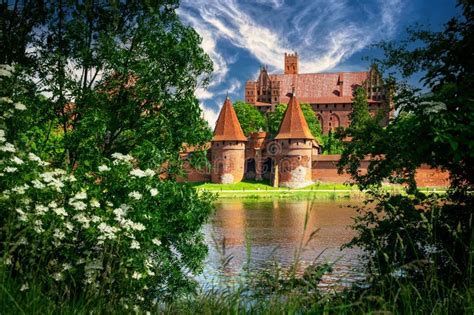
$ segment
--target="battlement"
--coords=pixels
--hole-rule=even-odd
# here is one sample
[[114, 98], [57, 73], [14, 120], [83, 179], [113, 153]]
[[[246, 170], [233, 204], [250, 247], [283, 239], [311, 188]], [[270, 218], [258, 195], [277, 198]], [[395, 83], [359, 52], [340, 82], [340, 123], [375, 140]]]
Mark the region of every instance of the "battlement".
[[287, 74], [298, 74], [298, 54], [295, 52], [294, 54], [290, 53], [285, 53], [284, 60], [284, 73]]

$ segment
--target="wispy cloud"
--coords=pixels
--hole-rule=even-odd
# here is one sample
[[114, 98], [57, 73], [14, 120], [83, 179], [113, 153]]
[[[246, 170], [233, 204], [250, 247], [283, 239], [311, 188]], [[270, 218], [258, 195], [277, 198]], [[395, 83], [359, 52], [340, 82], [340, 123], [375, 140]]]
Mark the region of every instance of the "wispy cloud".
[[327, 1], [323, 0], [309, 1], [299, 1], [291, 6], [282, 6], [283, 1], [257, 1], [257, 5], [272, 5], [271, 12], [262, 11], [261, 16], [255, 16], [255, 7], [244, 1], [239, 3], [234, 0], [188, 0], [183, 3], [182, 15], [186, 17], [194, 13], [196, 24], [203, 25], [212, 35], [214, 40], [223, 38], [229, 40], [233, 45], [247, 50], [261, 62], [277, 69], [282, 69], [282, 56], [284, 52], [299, 51], [301, 58], [301, 71], [317, 72], [331, 69], [346, 58], [365, 47], [373, 41], [390, 35], [395, 29], [395, 22], [403, 6], [402, 0], [391, 0], [371, 2], [369, 11], [357, 10], [353, 1]]
[[[209, 90], [198, 90], [196, 95], [210, 107], [216, 106], [209, 104], [213, 97], [223, 98], [222, 94], [227, 91], [231, 94], [242, 88], [244, 79], [228, 79], [232, 68], [232, 78], [236, 75], [233, 71], [239, 71], [238, 59], [235, 68], [231, 65], [239, 51], [245, 52], [262, 64], [268, 65], [271, 71], [281, 70], [283, 66], [283, 56], [285, 52], [298, 52], [300, 57], [300, 72], [319, 72], [335, 69], [340, 64], [375, 41], [390, 38], [397, 29], [397, 21], [402, 13], [405, 0], [369, 0], [365, 1], [343, 0], [334, 1], [320, 0], [298, 0], [289, 5], [283, 0], [184, 0], [178, 12], [185, 22], [193, 26], [203, 38], [202, 46], [214, 62], [214, 77]], [[221, 103], [215, 98], [214, 103]]]

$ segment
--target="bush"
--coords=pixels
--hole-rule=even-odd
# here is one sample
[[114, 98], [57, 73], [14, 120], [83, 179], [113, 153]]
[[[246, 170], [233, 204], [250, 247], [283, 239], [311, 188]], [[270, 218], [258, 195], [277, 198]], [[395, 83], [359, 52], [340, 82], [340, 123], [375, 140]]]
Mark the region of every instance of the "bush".
[[125, 307], [133, 305], [148, 308], [155, 302], [173, 297], [192, 290], [196, 285], [188, 276], [200, 271], [207, 252], [201, 229], [212, 211], [212, 197], [207, 194], [198, 195], [192, 187], [161, 179], [151, 169], [141, 170], [139, 161], [132, 156], [120, 153], [113, 154], [111, 159], [103, 158], [103, 164], [96, 169], [90, 169], [81, 165], [72, 171], [52, 167], [36, 155], [17, 148], [13, 143], [17, 139], [7, 139], [7, 133], [8, 120], [26, 108], [23, 104], [19, 105], [6, 96], [0, 102], [0, 223], [0, 270], [4, 271], [3, 279], [11, 279], [20, 284], [22, 290], [27, 290], [32, 282], [44, 295], [54, 300], [63, 300], [84, 297], [91, 298], [100, 296], [112, 304], [117, 303]]

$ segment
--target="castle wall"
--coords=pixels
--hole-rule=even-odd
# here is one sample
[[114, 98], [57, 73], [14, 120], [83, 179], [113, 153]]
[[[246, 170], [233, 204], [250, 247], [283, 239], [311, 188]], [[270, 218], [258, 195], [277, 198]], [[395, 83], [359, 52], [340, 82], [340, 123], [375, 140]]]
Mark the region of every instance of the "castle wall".
[[[319, 155], [314, 157], [312, 165], [312, 175], [313, 181], [318, 181], [328, 183], [346, 183], [351, 182], [350, 174], [338, 174], [337, 167], [337, 163], [340, 158], [340, 155]], [[419, 187], [441, 187], [449, 185], [449, 175], [447, 172], [443, 172], [438, 169], [432, 169], [426, 165], [422, 165], [417, 171], [415, 178]], [[366, 172], [369, 162], [369, 160], [362, 161], [360, 170], [362, 174]]]
[[245, 153], [245, 143], [237, 141], [216, 141], [212, 143], [211, 152], [211, 164], [212, 162], [211, 181], [214, 183], [220, 183], [224, 184], [241, 182], [244, 177]]

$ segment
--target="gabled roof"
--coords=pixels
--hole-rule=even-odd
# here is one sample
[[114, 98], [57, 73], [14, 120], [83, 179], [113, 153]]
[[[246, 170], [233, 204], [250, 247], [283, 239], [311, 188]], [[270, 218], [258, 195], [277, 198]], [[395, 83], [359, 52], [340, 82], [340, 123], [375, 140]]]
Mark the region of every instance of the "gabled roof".
[[275, 139], [315, 139], [311, 133], [298, 101], [296, 98], [294, 91], [290, 97], [290, 99], [286, 110], [278, 133]]
[[328, 97], [339, 97], [335, 94], [336, 90], [340, 97], [351, 97], [354, 89], [358, 86], [362, 86], [369, 76], [367, 72], [337, 72], [333, 73], [312, 73], [290, 74], [271, 74], [269, 76], [272, 81], [280, 81], [280, 102], [287, 102], [288, 100], [287, 93], [291, 92], [294, 86], [299, 99], [303, 102], [303, 98], [312, 98], [312, 99]]
[[229, 97], [226, 97], [226, 99], [221, 110], [215, 126], [214, 135], [212, 141], [248, 141], [244, 134], [241, 127], [234, 109]]

